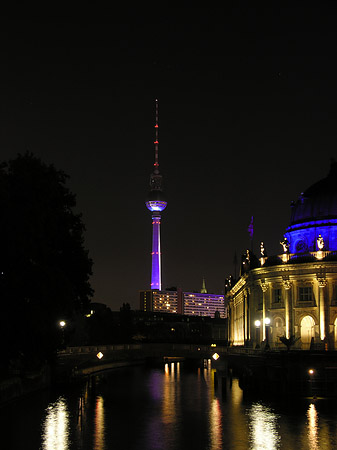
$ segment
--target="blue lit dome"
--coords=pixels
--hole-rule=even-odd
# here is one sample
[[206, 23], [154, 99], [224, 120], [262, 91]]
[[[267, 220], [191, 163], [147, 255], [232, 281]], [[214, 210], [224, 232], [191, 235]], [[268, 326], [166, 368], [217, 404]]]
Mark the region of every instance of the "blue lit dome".
[[151, 211], [162, 211], [166, 208], [167, 204], [165, 197], [162, 191], [160, 190], [151, 190], [148, 196], [146, 203], [147, 208]]
[[324, 242], [324, 250], [329, 251], [337, 251], [337, 163], [332, 161], [328, 176], [314, 184], [301, 194], [297, 201], [292, 203], [291, 217], [290, 224], [285, 235], [290, 244], [290, 253], [303, 253], [317, 251], [317, 240], [320, 234]]

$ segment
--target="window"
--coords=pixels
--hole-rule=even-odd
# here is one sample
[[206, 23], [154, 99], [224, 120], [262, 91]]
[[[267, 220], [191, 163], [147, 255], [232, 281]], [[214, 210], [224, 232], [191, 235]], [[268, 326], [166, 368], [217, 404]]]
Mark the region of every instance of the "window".
[[309, 302], [313, 300], [313, 292], [312, 287], [300, 287], [299, 290], [299, 302]]
[[281, 303], [282, 299], [282, 290], [280, 289], [274, 289], [273, 292], [273, 303]]

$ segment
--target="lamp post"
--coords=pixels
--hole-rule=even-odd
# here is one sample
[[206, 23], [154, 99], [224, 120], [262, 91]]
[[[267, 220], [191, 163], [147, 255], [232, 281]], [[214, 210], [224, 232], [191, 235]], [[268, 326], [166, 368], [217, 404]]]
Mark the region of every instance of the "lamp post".
[[269, 343], [269, 332], [270, 318], [266, 317], [264, 320], [265, 330], [266, 342], [265, 349], [269, 349], [270, 348]]
[[61, 329], [62, 336], [61, 345], [64, 345], [65, 341], [64, 330], [65, 325], [66, 327], [66, 322], [63, 320], [62, 319], [59, 323], [59, 325]]
[[315, 370], [311, 368], [311, 369], [308, 370], [309, 378], [310, 394], [311, 397], [312, 395], [314, 399], [313, 392], [313, 384], [315, 372]]
[[260, 343], [259, 345], [260, 339], [260, 327], [261, 323], [260, 320], [255, 320], [254, 325], [255, 323], [256, 331], [256, 344], [255, 348], [260, 348]]

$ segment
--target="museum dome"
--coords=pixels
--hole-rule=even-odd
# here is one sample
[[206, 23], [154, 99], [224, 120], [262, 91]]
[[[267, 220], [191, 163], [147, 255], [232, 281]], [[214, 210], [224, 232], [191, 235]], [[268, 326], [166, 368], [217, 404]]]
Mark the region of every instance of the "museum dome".
[[285, 235], [290, 245], [289, 252], [295, 254], [318, 251], [318, 238], [324, 243], [324, 250], [329, 251], [337, 251], [337, 165], [336, 161], [332, 160], [330, 170], [328, 176], [315, 183], [302, 193], [297, 201], [292, 203], [291, 217], [290, 224], [286, 231]]
[[337, 218], [337, 162], [333, 161], [331, 163], [330, 171], [327, 177], [315, 183], [304, 192], [300, 196], [297, 201], [292, 204], [291, 218], [290, 225], [297, 224], [314, 220], [322, 220], [326, 219]]

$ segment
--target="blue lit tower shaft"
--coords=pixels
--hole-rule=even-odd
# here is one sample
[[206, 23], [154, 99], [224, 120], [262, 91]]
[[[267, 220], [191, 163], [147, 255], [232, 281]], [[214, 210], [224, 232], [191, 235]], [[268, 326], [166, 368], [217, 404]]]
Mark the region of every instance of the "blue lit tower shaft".
[[150, 191], [146, 205], [148, 209], [152, 212], [152, 261], [151, 284], [151, 290], [161, 290], [161, 257], [160, 234], [161, 211], [165, 209], [167, 205], [162, 190], [162, 176], [159, 172], [158, 145], [158, 102], [156, 99], [156, 121], [155, 128], [156, 132], [155, 135], [156, 137], [154, 142], [155, 146], [155, 155], [154, 170], [150, 177]]
[[161, 217], [160, 213], [153, 213], [152, 218], [152, 260], [151, 283], [151, 289], [161, 290], [161, 260], [160, 237], [160, 225]]

